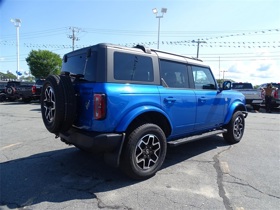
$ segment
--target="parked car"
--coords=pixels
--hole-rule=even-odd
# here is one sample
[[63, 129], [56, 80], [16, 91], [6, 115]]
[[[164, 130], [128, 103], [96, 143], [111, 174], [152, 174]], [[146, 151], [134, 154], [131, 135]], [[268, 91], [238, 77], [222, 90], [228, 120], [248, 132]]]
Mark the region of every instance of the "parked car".
[[219, 134], [223, 134], [224, 139], [231, 144], [237, 143], [241, 140], [245, 130], [245, 119], [247, 115], [244, 95], [236, 91], [231, 91], [231, 81], [225, 81], [220, 89], [209, 66], [196, 59], [151, 49], [139, 45], [133, 48], [129, 48], [110, 44], [98, 44], [68, 53], [63, 58], [62, 71], [61, 75], [51, 75], [46, 78], [42, 89], [41, 108], [42, 118], [46, 129], [67, 144], [71, 144], [82, 150], [104, 153], [105, 161], [113, 166], [120, 167], [127, 175], [135, 179], [145, 179], [154, 175], [160, 168], [165, 160], [167, 145], [177, 146], [187, 142]]
[[7, 98], [10, 101], [14, 101], [18, 99], [20, 99], [24, 102], [29, 102], [33, 99], [32, 94], [32, 89], [33, 83], [28, 82], [14, 81], [8, 81], [6, 86], [5, 91]]
[[43, 84], [45, 80], [46, 79], [38, 79], [32, 87], [32, 95], [34, 100], [39, 100], [41, 95], [41, 91]]
[[6, 98], [5, 88], [6, 90], [7, 81], [0, 81], [0, 102], [1, 102], [5, 101], [7, 97]]
[[[261, 85], [260, 85], [259, 89], [261, 92], [261, 89], [267, 87], [267, 84], [272, 84], [272, 87], [278, 88], [278, 90], [273, 92], [272, 94], [272, 98], [271, 105], [273, 108], [279, 107], [280, 105], [280, 83], [277, 83], [274, 82], [270, 83], [265, 83]], [[265, 104], [264, 99], [265, 101], [265, 95], [263, 91], [261, 95], [261, 96], [263, 100], [263, 105]]]
[[261, 91], [258, 89], [254, 89], [252, 83], [244, 82], [235, 82], [233, 83], [232, 84], [232, 89], [240, 92], [245, 95], [246, 104], [250, 105], [252, 106], [254, 110], [259, 110], [260, 106], [263, 101], [263, 100], [261, 96]]

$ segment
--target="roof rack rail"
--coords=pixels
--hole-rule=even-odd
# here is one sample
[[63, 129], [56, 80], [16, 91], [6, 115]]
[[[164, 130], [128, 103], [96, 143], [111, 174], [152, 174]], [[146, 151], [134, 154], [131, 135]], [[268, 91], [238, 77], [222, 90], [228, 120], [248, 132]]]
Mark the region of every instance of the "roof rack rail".
[[191, 57], [191, 59], [197, 60], [202, 62], [204, 61], [196, 57]]
[[137, 48], [142, 50], [146, 53], [151, 54], [151, 52], [150, 48], [148, 48], [142, 45], [136, 44], [138, 45], [134, 46], [134, 48]]

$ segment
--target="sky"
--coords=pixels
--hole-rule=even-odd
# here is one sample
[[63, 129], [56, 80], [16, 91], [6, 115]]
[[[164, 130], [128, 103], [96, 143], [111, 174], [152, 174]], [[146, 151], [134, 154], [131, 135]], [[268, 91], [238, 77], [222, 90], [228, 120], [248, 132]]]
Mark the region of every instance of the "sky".
[[[25, 60], [31, 50], [48, 50], [58, 54], [62, 57], [65, 53], [72, 51], [72, 39], [73, 31], [76, 38], [74, 45], [75, 49], [100, 43], [110, 43], [130, 46], [141, 44], [153, 49], [157, 49], [158, 32], [160, 32], [159, 50], [166, 51], [191, 57], [196, 57], [198, 52], [197, 41], [204, 42], [199, 45], [199, 58], [211, 67], [216, 79], [232, 79], [237, 82], [249, 82], [258, 85], [268, 82], [280, 82], [280, 0], [274, 0], [0, 0], [0, 72], [7, 73], [8, 70], [16, 75], [17, 67], [17, 37], [16, 28], [10, 20], [17, 18], [21, 20], [21, 25], [19, 29], [19, 70], [23, 73], [29, 73], [29, 68]], [[167, 12], [163, 14], [163, 18], [157, 18], [152, 11], [153, 7], [158, 9], [158, 16], [162, 16], [161, 8], [167, 8]], [[160, 30], [158, 29], [160, 20]]]

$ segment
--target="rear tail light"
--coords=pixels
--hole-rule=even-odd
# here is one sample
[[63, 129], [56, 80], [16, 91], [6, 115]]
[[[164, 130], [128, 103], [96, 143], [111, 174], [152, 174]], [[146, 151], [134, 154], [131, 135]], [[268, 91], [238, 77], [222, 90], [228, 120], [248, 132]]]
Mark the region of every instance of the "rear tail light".
[[277, 100], [278, 96], [278, 91], [276, 89], [274, 93], [274, 98], [276, 98]]
[[104, 94], [94, 94], [94, 119], [99, 120], [104, 119], [106, 116], [106, 95]]
[[32, 87], [32, 94], [35, 94], [36, 92], [36, 86], [34, 84]]

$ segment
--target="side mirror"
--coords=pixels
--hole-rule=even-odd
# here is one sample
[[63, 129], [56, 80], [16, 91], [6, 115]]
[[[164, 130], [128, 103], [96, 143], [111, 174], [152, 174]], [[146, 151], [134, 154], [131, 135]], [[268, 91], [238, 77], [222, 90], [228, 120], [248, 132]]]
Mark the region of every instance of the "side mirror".
[[230, 81], [224, 81], [222, 85], [222, 90], [231, 90], [232, 84], [232, 82]]

